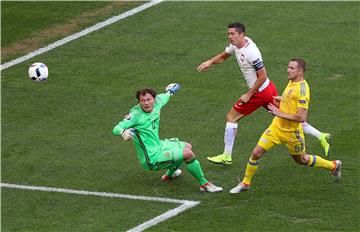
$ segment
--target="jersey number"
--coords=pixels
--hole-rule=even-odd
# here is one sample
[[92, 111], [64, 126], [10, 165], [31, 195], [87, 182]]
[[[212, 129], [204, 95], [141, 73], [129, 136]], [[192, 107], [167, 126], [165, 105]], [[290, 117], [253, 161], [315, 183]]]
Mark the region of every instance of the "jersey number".
[[302, 143], [301, 146], [294, 146], [294, 147], [295, 152], [299, 152], [298, 153], [303, 151], [304, 149], [304, 147]]

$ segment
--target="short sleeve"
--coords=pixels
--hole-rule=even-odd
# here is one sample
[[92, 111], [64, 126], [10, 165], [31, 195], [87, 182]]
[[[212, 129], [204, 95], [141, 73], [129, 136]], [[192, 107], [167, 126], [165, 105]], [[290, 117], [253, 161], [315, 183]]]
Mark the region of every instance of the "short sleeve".
[[230, 55], [234, 54], [234, 45], [230, 44], [228, 44], [230, 45], [225, 48], [225, 52], [228, 54], [232, 54]]
[[305, 82], [301, 82], [300, 85], [298, 96], [297, 108], [301, 108], [308, 109], [309, 107], [310, 95], [310, 91], [308, 86]]
[[264, 66], [260, 51], [259, 50], [256, 46], [253, 46], [247, 51], [246, 58], [251, 65], [255, 67], [256, 71], [262, 69]]
[[131, 128], [135, 125], [136, 125], [137, 120], [136, 119], [136, 115], [135, 117], [134, 113], [130, 112], [124, 116], [123, 120], [118, 123], [113, 129], [113, 134], [117, 135], [121, 135], [123, 131], [129, 128]]

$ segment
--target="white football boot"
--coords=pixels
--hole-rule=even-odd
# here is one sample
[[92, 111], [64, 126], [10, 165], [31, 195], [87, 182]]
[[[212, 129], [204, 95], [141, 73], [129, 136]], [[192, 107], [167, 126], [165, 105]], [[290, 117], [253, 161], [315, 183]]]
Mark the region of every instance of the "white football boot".
[[207, 183], [199, 187], [200, 191], [205, 192], [211, 192], [209, 193], [219, 192], [223, 191], [223, 188], [216, 186], [212, 183], [211, 182], [207, 182]]
[[181, 169], [177, 169], [171, 176], [167, 176], [166, 174], [163, 175], [161, 179], [164, 181], [168, 181], [172, 179], [174, 179], [178, 177], [182, 174], [182, 170]]
[[335, 177], [335, 181], [337, 182], [341, 179], [341, 175], [342, 163], [340, 160], [336, 160], [333, 162], [337, 165], [336, 166], [332, 171], [332, 173]]
[[239, 192], [245, 191], [251, 188], [250, 187], [250, 186], [245, 184], [241, 182], [239, 183], [238, 184], [238, 185], [231, 189], [230, 192], [231, 193], [235, 194], [237, 193], [241, 193]]

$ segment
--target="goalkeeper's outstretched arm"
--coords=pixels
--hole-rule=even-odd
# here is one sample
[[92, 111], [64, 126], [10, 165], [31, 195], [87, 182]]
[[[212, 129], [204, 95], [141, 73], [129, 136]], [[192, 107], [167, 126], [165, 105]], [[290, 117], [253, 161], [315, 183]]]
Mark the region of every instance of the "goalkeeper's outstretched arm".
[[162, 107], [167, 104], [171, 96], [173, 96], [181, 87], [181, 85], [177, 83], [171, 83], [173, 84], [169, 84], [165, 89], [165, 92], [167, 93], [158, 94], [156, 97], [156, 102], [162, 106], [160, 107]]

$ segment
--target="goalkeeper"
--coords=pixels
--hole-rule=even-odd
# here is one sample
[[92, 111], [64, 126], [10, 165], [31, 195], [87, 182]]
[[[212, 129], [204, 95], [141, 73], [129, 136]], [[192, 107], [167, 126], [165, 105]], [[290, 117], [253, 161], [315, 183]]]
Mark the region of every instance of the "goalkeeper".
[[160, 112], [161, 108], [169, 101], [170, 97], [178, 91], [182, 87], [178, 84], [171, 84], [166, 89], [166, 93], [157, 95], [154, 89], [149, 88], [145, 88], [137, 91], [136, 96], [139, 104], [133, 107], [127, 115], [113, 129], [113, 134], [118, 136], [122, 135], [125, 141], [132, 140], [135, 146], [136, 153], [142, 167], [147, 170], [151, 170], [155, 171], [163, 169], [167, 169], [166, 173], [161, 177], [164, 182], [175, 178], [181, 175], [182, 171], [179, 169], [182, 163], [185, 162], [187, 170], [197, 179], [200, 185], [199, 189], [202, 191], [213, 192], [218, 192], [224, 190], [214, 185], [205, 178], [199, 162], [196, 158], [192, 150], [192, 144], [181, 141], [177, 138], [161, 140], [159, 138]]

